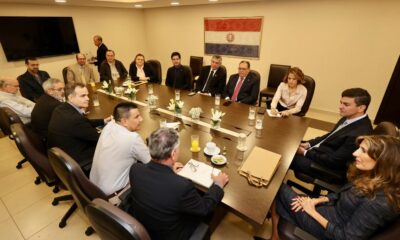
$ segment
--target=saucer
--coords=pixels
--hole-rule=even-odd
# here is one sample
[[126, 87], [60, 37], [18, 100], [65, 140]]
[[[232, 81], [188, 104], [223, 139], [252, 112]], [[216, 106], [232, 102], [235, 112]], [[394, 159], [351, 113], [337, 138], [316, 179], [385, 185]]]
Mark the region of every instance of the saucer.
[[193, 152], [197, 152], [195, 153], [200, 152], [201, 148], [199, 146], [195, 151], [191, 146], [190, 151]]
[[218, 154], [220, 153], [220, 149], [219, 147], [215, 147], [214, 152], [210, 152], [207, 148], [204, 148], [204, 153], [209, 156], [213, 156]]
[[227, 160], [225, 156], [221, 155], [215, 155], [211, 157], [211, 162], [216, 165], [223, 165], [227, 163]]

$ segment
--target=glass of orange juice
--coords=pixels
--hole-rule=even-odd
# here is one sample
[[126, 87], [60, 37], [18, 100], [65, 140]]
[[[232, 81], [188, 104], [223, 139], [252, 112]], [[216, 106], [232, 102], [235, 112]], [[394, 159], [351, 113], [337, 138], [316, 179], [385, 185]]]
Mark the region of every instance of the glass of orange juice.
[[200, 151], [199, 140], [199, 136], [197, 135], [191, 135], [191, 149], [189, 149], [193, 152], [198, 152]]

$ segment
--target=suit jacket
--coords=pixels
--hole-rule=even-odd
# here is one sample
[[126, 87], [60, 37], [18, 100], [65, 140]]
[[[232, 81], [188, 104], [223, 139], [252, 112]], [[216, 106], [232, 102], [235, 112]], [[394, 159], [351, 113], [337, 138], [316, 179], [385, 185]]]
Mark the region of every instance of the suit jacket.
[[[105, 80], [107, 81], [112, 79], [111, 68], [107, 61], [105, 61], [101, 64], [100, 69], [100, 81], [104, 81]], [[120, 60], [115, 60], [115, 66], [120, 76], [120, 78], [124, 78], [126, 77], [128, 73], [122, 62], [118, 61]]]
[[355, 139], [359, 136], [364, 135], [369, 135], [372, 131], [372, 127], [371, 122], [368, 116], [363, 118], [344, 127], [333, 134], [334, 135], [328, 136], [347, 119], [342, 117], [331, 132], [324, 135], [308, 141], [312, 147], [313, 146], [319, 143], [324, 139], [327, 138], [324, 142], [321, 143], [319, 147], [313, 148], [307, 151], [305, 156], [315, 162], [324, 166], [335, 169], [343, 170], [347, 169], [348, 163], [355, 158], [351, 155], [357, 148], [355, 143]]
[[208, 88], [203, 91], [204, 86], [206, 83], [210, 73], [211, 66], [210, 65], [202, 67], [200, 74], [200, 75], [196, 83], [196, 91], [202, 91], [200, 92], [211, 93], [213, 96], [217, 93], [222, 95], [223, 94], [226, 82], [227, 74], [225, 69], [221, 67], [218, 68], [208, 83], [207, 82]]
[[[246, 77], [242, 85], [238, 94], [237, 101], [243, 103], [254, 105], [257, 101], [260, 87], [260, 79], [254, 74], [250, 72]], [[227, 97], [232, 98], [233, 93], [237, 83], [239, 79], [239, 74], [234, 74], [232, 75], [231, 75], [227, 84], [224, 91], [224, 97]]]
[[[20, 91], [22, 96], [34, 102], [36, 102], [39, 97], [44, 94], [44, 91], [41, 84], [39, 84], [35, 77], [30, 73], [27, 70], [25, 73], [21, 75], [17, 78], [19, 82], [20, 86]], [[41, 80], [42, 83], [51, 77], [49, 75], [47, 72], [39, 70], [38, 75], [40, 76]]]
[[[83, 83], [83, 81], [81, 73], [81, 69], [82, 67], [78, 64], [77, 63], [69, 66], [68, 65], [67, 77], [67, 81], [70, 83]], [[83, 67], [83, 73], [85, 80], [85, 84], [89, 84], [91, 81], [95, 81], [95, 78], [93, 70], [89, 65], [85, 64]]]
[[198, 193], [192, 182], [174, 173], [171, 167], [152, 161], [147, 164], [142, 164], [138, 163], [133, 165], [130, 170], [130, 182], [132, 190], [129, 197], [132, 204], [128, 212], [137, 218], [145, 227], [153, 240], [161, 239], [166, 240], [188, 239], [202, 219], [201, 218], [211, 213], [216, 207], [223, 197], [224, 193], [222, 189], [216, 185], [212, 185], [208, 191], [202, 196]]
[[[150, 77], [149, 82], [158, 83], [159, 80], [158, 79], [153, 69], [150, 64], [146, 63], [144, 63], [143, 69], [145, 73], [146, 77]], [[139, 77], [137, 75], [137, 68], [135, 63], [134, 62], [130, 64], [129, 73], [130, 76], [133, 81], [139, 81]]]
[[181, 65], [177, 67], [177, 68], [173, 66], [168, 69], [165, 83], [167, 86], [179, 89], [190, 90], [191, 88], [192, 81], [192, 77], [189, 68], [182, 65]]
[[52, 114], [53, 110], [58, 106], [62, 103], [61, 102], [55, 98], [47, 94], [44, 94], [39, 98], [32, 111], [31, 116], [31, 125], [33, 130], [41, 136], [43, 140], [47, 139], [48, 127]]
[[97, 62], [95, 62], [95, 65], [98, 66], [98, 70], [100, 73], [100, 68], [102, 63], [106, 60], [106, 53], [108, 49], [106, 45], [103, 43], [98, 47], [97, 52]]
[[86, 166], [91, 165], [92, 159], [95, 151], [96, 145], [100, 135], [97, 131], [95, 127], [105, 124], [103, 119], [91, 120], [88, 119], [74, 108], [69, 102], [64, 102], [53, 110], [48, 129], [48, 147], [59, 147], [67, 153], [83, 167]]

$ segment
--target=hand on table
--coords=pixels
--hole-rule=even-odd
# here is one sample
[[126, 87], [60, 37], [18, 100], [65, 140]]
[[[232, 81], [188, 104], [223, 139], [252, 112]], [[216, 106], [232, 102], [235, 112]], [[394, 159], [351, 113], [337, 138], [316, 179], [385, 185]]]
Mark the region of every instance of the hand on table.
[[219, 175], [215, 176], [216, 175], [211, 175], [211, 177], [216, 185], [217, 185], [222, 188], [228, 183], [229, 179], [228, 175], [222, 172], [220, 172]]

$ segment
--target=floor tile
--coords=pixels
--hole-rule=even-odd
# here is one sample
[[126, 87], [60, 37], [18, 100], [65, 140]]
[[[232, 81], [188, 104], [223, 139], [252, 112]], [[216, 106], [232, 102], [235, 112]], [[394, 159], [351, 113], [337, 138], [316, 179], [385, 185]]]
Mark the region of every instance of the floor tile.
[[51, 203], [53, 199], [53, 195], [49, 195], [44, 198], [26, 208], [15, 215], [13, 217], [24, 237], [27, 238], [38, 232], [51, 223], [58, 222], [61, 218], [67, 211], [70, 207], [72, 203], [71, 201], [64, 202], [60, 202], [58, 206], [53, 206]]
[[31, 171], [18, 170], [16, 169], [14, 173], [11, 174], [4, 177], [0, 178], [0, 197], [2, 197], [16, 190], [17, 190], [30, 182], [34, 182], [34, 176]]
[[24, 240], [16, 225], [12, 219], [10, 218], [6, 220], [0, 222], [0, 239], [9, 240]]
[[8, 211], [3, 202], [4, 201], [0, 201], [0, 222], [1, 222], [11, 217], [10, 216], [10, 215]]
[[44, 198], [52, 193], [51, 188], [44, 183], [36, 185], [32, 182], [28, 182], [26, 185], [11, 193], [2, 197], [4, 203], [12, 216], [36, 202]]
[[42, 239], [48, 240], [52, 239], [63, 240], [79, 239], [80, 240], [89, 239], [93, 240], [100, 239], [96, 233], [93, 234], [89, 237], [85, 235], [85, 230], [89, 225], [84, 222], [79, 215], [74, 213], [70, 218], [66, 227], [61, 230], [58, 226], [58, 221], [53, 222], [28, 239], [31, 240], [38, 240], [36, 239], [44, 240]]
[[229, 239], [236, 240], [236, 239], [240, 240], [253, 239], [253, 236], [255, 232], [254, 228], [249, 224], [240, 218], [235, 215], [231, 213], [228, 213], [224, 218], [212, 235], [210, 240], [222, 240]]

